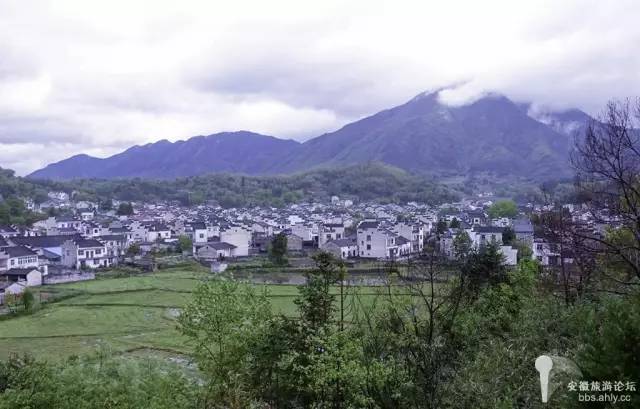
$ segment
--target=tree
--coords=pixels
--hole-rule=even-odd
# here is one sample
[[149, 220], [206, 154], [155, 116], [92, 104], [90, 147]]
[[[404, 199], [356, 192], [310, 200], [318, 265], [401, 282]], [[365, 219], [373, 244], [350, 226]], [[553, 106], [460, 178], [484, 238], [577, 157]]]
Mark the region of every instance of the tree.
[[178, 244], [179, 250], [183, 253], [191, 253], [193, 250], [193, 244], [192, 240], [189, 236], [185, 235], [181, 235], [178, 240]]
[[275, 264], [281, 266], [287, 264], [287, 237], [285, 234], [282, 233], [275, 235], [270, 244], [268, 249], [269, 259]]
[[133, 207], [131, 203], [120, 203], [120, 204], [117, 210], [117, 215], [124, 216], [126, 216], [133, 215], [134, 211], [133, 212]]
[[451, 222], [449, 226], [451, 228], [456, 229], [460, 227], [460, 221], [456, 218], [454, 217]]
[[100, 209], [104, 211], [109, 211], [113, 209], [113, 203], [111, 199], [112, 198], [107, 198], [102, 201], [99, 204]]
[[137, 243], [132, 243], [127, 250], [126, 253], [129, 257], [137, 256], [137, 255], [141, 254], [141, 249], [139, 244]]
[[[571, 156], [571, 162], [577, 171], [576, 186], [586, 205], [590, 207], [597, 222], [608, 224], [611, 218], [618, 218], [621, 229], [628, 231], [630, 240], [618, 241], [591, 235], [590, 240], [594, 243], [593, 251], [626, 264], [633, 277], [640, 278], [640, 135], [638, 129], [640, 125], [640, 98], [632, 106], [630, 101], [610, 101], [603, 114], [589, 124], [583, 138], [576, 138], [574, 149]], [[603, 215], [599, 209], [607, 209], [607, 214]], [[621, 282], [629, 281], [629, 277]]]
[[509, 227], [505, 227], [503, 230], [502, 239], [503, 244], [506, 245], [512, 245], [516, 239], [515, 233], [513, 229]]
[[30, 289], [25, 289], [23, 293], [21, 295], [21, 301], [25, 311], [27, 312], [31, 312], [35, 302], [35, 298], [33, 293]]
[[222, 278], [206, 282], [198, 286], [194, 293], [192, 301], [184, 308], [178, 320], [180, 331], [191, 340], [195, 349], [194, 353], [200, 369], [207, 377], [209, 396], [212, 402], [211, 407], [249, 407], [252, 399], [252, 391], [248, 389], [247, 379], [249, 376], [247, 364], [250, 360], [252, 340], [262, 332], [261, 327], [268, 324], [272, 318], [271, 305], [265, 289], [260, 290], [252, 285]]
[[454, 254], [457, 259], [465, 259], [471, 254], [472, 250], [472, 242], [467, 232], [466, 231], [462, 231], [457, 234], [453, 240], [453, 250]]
[[511, 200], [498, 200], [489, 207], [488, 212], [489, 216], [493, 219], [502, 217], [513, 218], [517, 216], [518, 212], [516, 203]]

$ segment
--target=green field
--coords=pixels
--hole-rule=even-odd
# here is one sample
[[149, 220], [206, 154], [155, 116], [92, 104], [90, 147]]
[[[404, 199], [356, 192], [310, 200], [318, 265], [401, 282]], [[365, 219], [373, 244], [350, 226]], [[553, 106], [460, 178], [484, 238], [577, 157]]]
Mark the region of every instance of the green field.
[[[89, 353], [105, 348], [117, 353], [137, 353], [144, 351], [175, 354], [188, 353], [191, 348], [177, 330], [175, 318], [182, 306], [190, 300], [192, 292], [199, 283], [208, 278], [208, 273], [181, 269], [171, 269], [148, 275], [99, 279], [90, 281], [39, 287], [36, 293], [37, 298], [65, 296], [58, 301], [45, 304], [43, 308], [34, 313], [0, 321], [0, 360], [12, 354], [26, 353], [51, 360]], [[288, 285], [267, 285], [274, 311], [289, 315], [295, 314], [294, 299], [298, 292], [297, 287]], [[360, 299], [367, 303], [371, 301], [378, 290], [370, 287], [359, 287]]]

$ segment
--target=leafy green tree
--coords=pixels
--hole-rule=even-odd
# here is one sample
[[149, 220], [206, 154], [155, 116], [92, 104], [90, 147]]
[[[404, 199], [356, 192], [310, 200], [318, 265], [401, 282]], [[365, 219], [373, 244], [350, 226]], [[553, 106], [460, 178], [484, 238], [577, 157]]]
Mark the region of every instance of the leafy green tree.
[[180, 331], [191, 340], [194, 346], [194, 353], [201, 371], [207, 376], [209, 396], [217, 407], [248, 407], [251, 401], [251, 391], [247, 385], [248, 372], [246, 364], [254, 336], [261, 332], [260, 328], [268, 323], [272, 316], [270, 303], [265, 289], [260, 291], [251, 285], [227, 279], [215, 279], [198, 286], [191, 301], [183, 310], [178, 320]]
[[25, 289], [23, 293], [21, 295], [21, 301], [25, 311], [30, 312], [31, 312], [33, 308], [35, 303], [35, 299], [34, 295], [32, 291], [28, 289]]
[[109, 198], [103, 199], [105, 200], [100, 201], [99, 206], [101, 210], [105, 211], [109, 211], [113, 209], [113, 201]]
[[466, 259], [462, 268], [466, 277], [467, 288], [475, 298], [484, 286], [494, 286], [504, 282], [507, 278], [507, 271], [504, 262], [504, 258], [497, 244], [490, 243], [473, 252]]
[[191, 253], [193, 250], [193, 244], [192, 240], [189, 236], [183, 235], [181, 235], [178, 240], [178, 246], [179, 250], [183, 253]]
[[453, 251], [456, 258], [462, 260], [467, 258], [472, 252], [472, 242], [467, 232], [466, 231], [462, 231], [457, 234], [453, 240]]
[[137, 243], [132, 243], [129, 247], [126, 252], [127, 256], [131, 257], [136, 256], [141, 254], [141, 249], [139, 244]]
[[268, 253], [270, 261], [275, 264], [281, 266], [287, 264], [287, 236], [283, 232], [274, 236], [268, 248]]
[[502, 240], [503, 244], [506, 245], [511, 245], [515, 242], [516, 238], [515, 233], [513, 229], [509, 227], [507, 227], [503, 229]]
[[120, 203], [116, 213], [121, 216], [128, 216], [133, 215], [134, 211], [133, 212], [133, 207], [131, 203]]
[[499, 200], [492, 204], [488, 209], [488, 213], [491, 218], [499, 218], [503, 217], [512, 218], [516, 217], [518, 213], [518, 209], [516, 203], [511, 200]]
[[460, 227], [460, 222], [457, 218], [453, 218], [449, 226], [451, 228], [456, 229]]
[[510, 245], [518, 250], [517, 256], [519, 262], [523, 260], [531, 260], [533, 253], [533, 251], [529, 242], [523, 240], [519, 240], [515, 239]]

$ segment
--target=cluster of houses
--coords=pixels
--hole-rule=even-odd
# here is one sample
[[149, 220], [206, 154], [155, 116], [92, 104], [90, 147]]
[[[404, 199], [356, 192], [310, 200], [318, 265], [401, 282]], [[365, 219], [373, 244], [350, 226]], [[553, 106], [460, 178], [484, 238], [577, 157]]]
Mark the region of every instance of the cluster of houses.
[[[190, 239], [193, 257], [204, 262], [212, 262], [231, 258], [246, 257], [265, 251], [275, 234], [287, 235], [287, 247], [290, 252], [319, 249], [329, 252], [342, 259], [403, 259], [422, 252], [426, 243], [433, 242], [446, 257], [455, 257], [453, 243], [459, 234], [465, 233], [474, 247], [479, 248], [489, 243], [497, 245], [507, 264], [517, 264], [518, 250], [503, 239], [506, 227], [513, 229], [516, 240], [529, 246], [534, 257], [544, 265], [556, 264], [560, 256], [555, 245], [536, 235], [528, 215], [544, 209], [531, 206], [522, 208], [519, 217], [490, 219], [485, 210], [491, 202], [482, 197], [435, 207], [417, 203], [403, 205], [391, 204], [358, 203], [333, 197], [330, 203], [301, 203], [282, 208], [242, 208], [224, 209], [214, 204], [184, 207], [176, 203], [134, 203], [134, 215], [120, 216], [113, 210], [99, 210], [95, 203], [70, 201], [68, 194], [51, 191], [49, 201], [60, 209], [66, 209], [65, 215], [47, 218], [30, 227], [0, 226], [0, 295], [23, 292], [25, 287], [39, 285], [50, 275], [70, 271], [83, 271], [114, 266], [123, 261], [134, 244], [140, 255], [156, 250], [178, 249], [184, 236]], [[578, 217], [585, 217], [579, 210], [571, 208]], [[441, 232], [438, 228], [444, 221], [446, 228]]]

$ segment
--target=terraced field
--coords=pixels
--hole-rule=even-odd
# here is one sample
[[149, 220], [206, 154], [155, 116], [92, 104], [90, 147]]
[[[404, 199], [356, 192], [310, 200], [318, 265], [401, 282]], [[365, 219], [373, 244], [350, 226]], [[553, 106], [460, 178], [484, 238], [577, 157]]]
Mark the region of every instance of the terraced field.
[[[176, 354], [188, 353], [191, 349], [185, 338], [180, 335], [176, 328], [176, 317], [180, 309], [191, 299], [191, 293], [199, 283], [208, 278], [208, 274], [202, 271], [179, 269], [171, 269], [150, 275], [100, 279], [91, 281], [40, 287], [37, 291], [36, 298], [58, 297], [63, 296], [59, 301], [47, 303], [43, 308], [32, 314], [0, 321], [0, 360], [12, 354], [30, 353], [35, 356], [50, 359], [63, 359], [69, 356], [90, 353], [102, 348], [118, 353], [134, 353], [138, 351], [155, 351]], [[295, 314], [294, 299], [298, 291], [294, 285], [267, 285], [274, 311], [289, 315]], [[378, 289], [361, 286], [360, 291], [365, 302], [372, 300]]]

